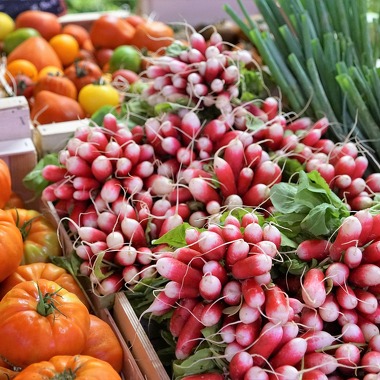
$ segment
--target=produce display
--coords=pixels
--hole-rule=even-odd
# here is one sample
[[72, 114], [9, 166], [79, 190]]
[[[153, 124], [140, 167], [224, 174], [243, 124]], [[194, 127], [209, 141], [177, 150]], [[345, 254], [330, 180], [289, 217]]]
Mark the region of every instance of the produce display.
[[[12, 185], [6, 163], [0, 160], [0, 180], [5, 190], [0, 196], [0, 242], [3, 252], [0, 257], [0, 376], [18, 379], [65, 374], [86, 378], [116, 379], [129, 377], [123, 370], [123, 349], [110, 326], [91, 312], [90, 298], [106, 298], [123, 291], [146, 331], [169, 377], [176, 380], [376, 380], [380, 373], [380, 182], [377, 121], [378, 105], [376, 54], [366, 30], [365, 3], [360, 1], [360, 11], [355, 14], [352, 1], [327, 6], [323, 1], [256, 2], [268, 29], [253, 22], [238, 0], [248, 23], [242, 22], [228, 5], [226, 10], [263, 58], [258, 64], [252, 51], [226, 42], [214, 26], [199, 31], [188, 25], [184, 39], [177, 38], [169, 25], [132, 15], [125, 20], [107, 14], [100, 17], [86, 33], [72, 26], [65, 31], [81, 46], [90, 41], [93, 60], [83, 59], [59, 49], [63, 28], [47, 38], [42, 28], [8, 53], [8, 65], [13, 63], [12, 56], [22, 44], [38, 42], [53, 49], [60, 63], [29, 71], [30, 79], [34, 74], [31, 113], [33, 121], [44, 114], [43, 107], [53, 101], [61, 110], [50, 109], [53, 116], [69, 109], [71, 100], [79, 105], [75, 118], [90, 117], [90, 121], [78, 127], [60, 151], [41, 157], [35, 169], [24, 178], [24, 184], [55, 209], [59, 225], [53, 227], [42, 212], [20, 208], [12, 198]], [[338, 44], [352, 36], [348, 50], [363, 60], [337, 54]], [[348, 34], [338, 27], [346, 25], [343, 16], [358, 22], [357, 28]], [[72, 242], [70, 252], [63, 252], [59, 243], [63, 233]], [[66, 98], [64, 102], [49, 95], [49, 85], [62, 89], [53, 96]], [[22, 28], [38, 28], [27, 20], [14, 23]], [[329, 23], [339, 9], [340, 22]], [[312, 11], [325, 15], [322, 22]], [[357, 31], [364, 45], [359, 47]], [[71, 88], [62, 83], [70, 80]]]

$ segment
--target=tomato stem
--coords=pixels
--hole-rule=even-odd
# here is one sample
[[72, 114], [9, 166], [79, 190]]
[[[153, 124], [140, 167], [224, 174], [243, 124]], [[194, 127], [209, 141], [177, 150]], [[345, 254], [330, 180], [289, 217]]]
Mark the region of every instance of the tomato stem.
[[45, 316], [47, 316], [56, 312], [60, 314], [65, 315], [57, 308], [55, 299], [53, 298], [56, 296], [61, 296], [57, 293], [63, 288], [60, 288], [56, 291], [53, 293], [47, 293], [43, 295], [37, 283], [37, 287], [39, 298], [37, 306], [37, 311], [40, 315]]

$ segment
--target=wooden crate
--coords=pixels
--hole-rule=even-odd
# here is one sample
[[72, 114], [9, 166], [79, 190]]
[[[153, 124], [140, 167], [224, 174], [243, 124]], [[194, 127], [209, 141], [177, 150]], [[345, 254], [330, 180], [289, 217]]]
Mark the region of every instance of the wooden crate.
[[141, 371], [147, 380], [170, 380], [168, 375], [143, 327], [137, 317], [125, 294], [120, 292], [115, 295], [115, 299], [113, 307], [113, 316], [119, 329], [127, 343]]

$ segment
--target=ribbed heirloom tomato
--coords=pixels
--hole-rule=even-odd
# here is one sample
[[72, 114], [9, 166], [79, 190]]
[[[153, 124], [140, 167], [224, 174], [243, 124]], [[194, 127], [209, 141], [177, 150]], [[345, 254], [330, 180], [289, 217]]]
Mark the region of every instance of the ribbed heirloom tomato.
[[7, 164], [4, 160], [0, 159], [0, 186], [1, 190], [0, 195], [0, 209], [2, 209], [10, 198], [12, 190], [11, 187], [11, 176], [9, 168]]
[[32, 364], [19, 373], [15, 379], [18, 380], [46, 380], [50, 379], [59, 380], [57, 379], [68, 380], [120, 380], [121, 378], [118, 373], [114, 370], [110, 364], [101, 360], [85, 355], [66, 356], [56, 356], [51, 358], [50, 360]]
[[23, 368], [33, 363], [48, 359], [56, 355], [76, 355], [84, 349], [89, 331], [90, 321], [89, 311], [86, 307], [74, 293], [69, 292], [53, 281], [41, 279], [37, 281], [28, 281], [20, 283], [11, 289], [0, 302], [0, 356], [7, 362], [15, 366]]
[[0, 281], [2, 281], [14, 272], [20, 264], [21, 260], [23, 256], [23, 241], [21, 233], [15, 223], [11, 215], [4, 210], [0, 209]]
[[21, 209], [13, 208], [6, 211], [11, 217], [16, 225], [19, 229], [22, 235], [24, 243], [24, 253], [22, 261], [23, 264], [29, 264], [35, 262], [47, 262], [50, 256], [59, 256], [63, 254], [59, 242], [56, 229], [45, 216], [35, 210]]
[[0, 300], [4, 297], [6, 293], [19, 283], [27, 281], [35, 281], [42, 279], [53, 281], [70, 292], [76, 294], [81, 301], [89, 308], [89, 304], [87, 299], [74, 277], [63, 268], [51, 263], [46, 263], [38, 262], [40, 263], [35, 263], [17, 266], [19, 267], [0, 284]]

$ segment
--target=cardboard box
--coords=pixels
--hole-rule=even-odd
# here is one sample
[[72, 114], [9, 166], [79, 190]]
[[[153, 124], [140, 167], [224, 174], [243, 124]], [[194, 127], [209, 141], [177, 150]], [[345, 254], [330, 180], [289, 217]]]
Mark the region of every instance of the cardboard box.
[[28, 103], [25, 97], [21, 96], [16, 96], [14, 97], [0, 98], [0, 141], [21, 139], [26, 138], [32, 138], [32, 126], [30, 122], [30, 111]]
[[12, 183], [12, 190], [19, 195], [24, 201], [26, 205], [26, 208], [39, 209], [39, 199], [36, 199], [35, 194], [24, 186], [23, 182], [23, 178], [34, 168], [37, 163], [37, 152], [34, 144], [31, 138], [23, 138], [14, 140], [0, 141], [0, 158], [6, 162], [10, 170]]
[[37, 149], [39, 156], [43, 157], [42, 156], [49, 153], [58, 152], [63, 149], [66, 145], [67, 141], [71, 138], [77, 128], [81, 126], [88, 125], [90, 120], [88, 119], [80, 119], [82, 120], [77, 120], [40, 125], [34, 128], [33, 135], [33, 139]]
[[115, 301], [113, 307], [113, 316], [118, 327], [129, 347], [132, 353], [134, 358], [142, 373], [147, 380], [170, 380], [168, 375], [143, 327], [137, 317], [125, 294], [120, 292], [115, 295]]

